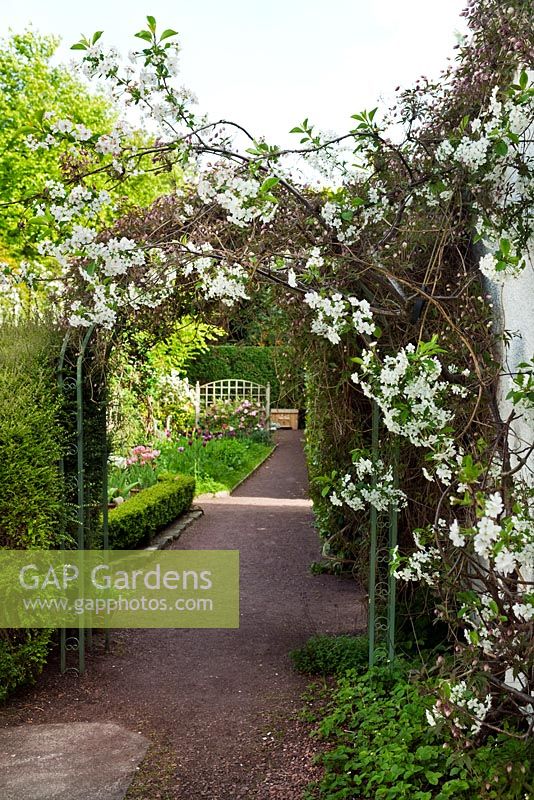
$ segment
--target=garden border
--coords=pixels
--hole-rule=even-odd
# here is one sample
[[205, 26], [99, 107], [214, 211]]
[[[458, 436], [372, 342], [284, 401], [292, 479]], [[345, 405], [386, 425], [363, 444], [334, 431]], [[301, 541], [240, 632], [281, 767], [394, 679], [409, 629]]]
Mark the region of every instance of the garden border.
[[223, 490], [215, 493], [206, 493], [198, 495], [194, 498], [195, 500], [212, 499], [220, 497], [228, 497], [255, 473], [274, 453], [278, 447], [278, 443], [274, 443], [271, 451], [267, 454], [242, 478], [235, 485], [230, 491]]

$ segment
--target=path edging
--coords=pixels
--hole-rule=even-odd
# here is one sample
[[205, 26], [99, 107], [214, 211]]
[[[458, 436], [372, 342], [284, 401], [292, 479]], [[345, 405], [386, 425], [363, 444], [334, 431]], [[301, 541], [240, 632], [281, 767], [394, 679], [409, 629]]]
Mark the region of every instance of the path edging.
[[153, 538], [149, 546], [142, 549], [146, 551], [152, 551], [164, 549], [178, 539], [182, 534], [193, 522], [204, 514], [203, 510], [199, 507], [195, 506], [191, 506], [189, 510], [178, 518], [175, 522], [168, 526]]

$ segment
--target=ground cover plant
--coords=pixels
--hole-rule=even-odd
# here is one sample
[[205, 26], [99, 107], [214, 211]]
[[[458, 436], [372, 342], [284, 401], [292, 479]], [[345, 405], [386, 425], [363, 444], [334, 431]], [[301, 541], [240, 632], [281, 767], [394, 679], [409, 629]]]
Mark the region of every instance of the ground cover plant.
[[323, 676], [342, 675], [349, 669], [357, 669], [359, 673], [366, 671], [368, 664], [368, 636], [341, 635], [331, 636], [323, 634], [312, 637], [301, 647], [291, 652], [290, 656], [294, 666], [298, 671], [308, 675], [319, 675]]
[[340, 679], [321, 713], [315, 734], [328, 745], [319, 758], [324, 770], [322, 780], [308, 790], [307, 800], [344, 800], [357, 797], [363, 800], [478, 800], [523, 800], [533, 791], [532, 759], [534, 755], [532, 744], [502, 735], [491, 735], [477, 747], [457, 748], [455, 740], [443, 729], [429, 728], [427, 719], [433, 704], [432, 697], [436, 683], [436, 678], [417, 679], [421, 663], [400, 661], [392, 668], [390, 664], [363, 671], [349, 668]]

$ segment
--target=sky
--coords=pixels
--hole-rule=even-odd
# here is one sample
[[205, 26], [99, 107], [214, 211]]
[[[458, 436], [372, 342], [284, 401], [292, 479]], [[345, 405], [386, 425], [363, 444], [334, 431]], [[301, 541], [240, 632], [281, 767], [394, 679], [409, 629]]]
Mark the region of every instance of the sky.
[[132, 35], [142, 27], [147, 13], [155, 16], [161, 29], [171, 27], [180, 32], [182, 83], [199, 98], [199, 110], [209, 112], [210, 118], [223, 117], [242, 123], [256, 135], [264, 135], [271, 143], [288, 144], [288, 130], [307, 117], [322, 130], [343, 132], [350, 127], [350, 114], [391, 102], [396, 85], [409, 86], [422, 74], [436, 78], [454, 52], [455, 33], [465, 31], [459, 15], [465, 0], [267, 0], [115, 0], [88, 0], [82, 3], [65, 0], [0, 0], [0, 35], [5, 36], [10, 28], [17, 33], [31, 25], [38, 31], [62, 36], [59, 58], [67, 63], [75, 56], [68, 48], [84, 34], [104, 29], [106, 43], [117, 46], [125, 55], [137, 42]]

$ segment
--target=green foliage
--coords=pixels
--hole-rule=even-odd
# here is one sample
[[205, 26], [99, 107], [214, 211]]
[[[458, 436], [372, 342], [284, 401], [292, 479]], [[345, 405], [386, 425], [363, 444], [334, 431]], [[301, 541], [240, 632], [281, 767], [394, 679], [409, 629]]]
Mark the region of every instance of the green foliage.
[[177, 475], [171, 480], [161, 481], [131, 497], [118, 507], [109, 511], [109, 546], [113, 549], [133, 549], [149, 542], [153, 536], [190, 507], [195, 493], [195, 480], [189, 476]]
[[155, 428], [163, 430], [169, 417], [172, 429], [179, 430], [194, 424], [194, 409], [191, 402], [184, 402], [184, 393], [173, 389], [176, 383], [175, 376], [186, 376], [186, 363], [208, 350], [208, 343], [223, 333], [220, 329], [188, 317], [176, 321], [172, 330], [167, 336], [154, 342], [154, 337], [146, 331], [139, 331], [125, 338], [113, 351], [110, 364], [110, 397], [109, 418], [114, 448], [120, 452], [132, 447], [153, 433]]
[[528, 362], [524, 362], [517, 365], [517, 372], [512, 379], [513, 387], [507, 394], [507, 399], [511, 400], [515, 405], [519, 405], [529, 409], [534, 408], [534, 357]]
[[276, 348], [255, 346], [217, 345], [211, 347], [192, 361], [187, 366], [187, 375], [191, 383], [198, 381], [202, 384], [219, 380], [232, 378], [251, 381], [263, 385], [270, 383], [271, 387], [271, 405], [276, 406], [279, 401], [281, 390], [275, 364]]
[[151, 368], [161, 374], [167, 374], [174, 370], [185, 376], [187, 372], [187, 364], [209, 350], [208, 342], [215, 340], [224, 334], [223, 330], [189, 317], [177, 321], [171, 334], [150, 347], [147, 353], [147, 361]]
[[[333, 354], [323, 342], [316, 342], [306, 351], [306, 379], [305, 383], [306, 403], [306, 435], [305, 446], [316, 527], [323, 541], [323, 553], [328, 569], [337, 572], [348, 566], [357, 566], [357, 560], [362, 559], [360, 578], [366, 580], [365, 538], [368, 534], [368, 515], [361, 511], [357, 517], [345, 506], [336, 508], [323, 493], [323, 485], [320, 479], [324, 476], [347, 471], [350, 466], [350, 450], [363, 444], [363, 431], [368, 425], [368, 408], [356, 405], [356, 394], [343, 378], [351, 367], [342, 360], [350, 358], [350, 351], [345, 354], [339, 350]], [[358, 421], [356, 431], [353, 419]]]
[[51, 631], [46, 630], [22, 630], [2, 631], [0, 637], [0, 702], [4, 701], [9, 694], [21, 685], [33, 682], [42, 669], [47, 659]]
[[[57, 336], [42, 325], [27, 322], [15, 325], [6, 323], [0, 326], [0, 546], [16, 549], [58, 547], [63, 533], [65, 512], [63, 490], [58, 468], [61, 451], [62, 430], [59, 420], [60, 407], [56, 389], [54, 356], [58, 350]], [[0, 633], [0, 702], [18, 686], [34, 679], [46, 661], [51, 632], [47, 630], [5, 630]]]
[[296, 669], [300, 672], [310, 675], [340, 675], [351, 669], [355, 669], [358, 673], [367, 669], [368, 661], [368, 640], [366, 636], [339, 635], [318, 635], [310, 638], [303, 647], [291, 652], [290, 656]]
[[309, 790], [308, 798], [316, 800], [348, 800], [356, 797], [367, 800], [521, 800], [532, 788], [529, 766], [533, 753], [531, 744], [501, 736], [491, 737], [477, 748], [457, 749], [453, 740], [443, 743], [443, 732], [438, 736], [433, 728], [429, 728], [425, 713], [432, 703], [428, 695], [432, 687], [430, 682], [414, 682], [409, 679], [410, 664], [401, 664], [393, 668], [375, 668], [362, 675], [353, 670], [340, 679], [327, 712], [320, 724], [318, 732], [332, 746], [319, 757], [325, 771], [322, 780]]
[[[109, 133], [117, 117], [117, 112], [111, 101], [102, 94], [93, 94], [65, 65], [53, 66], [51, 60], [58, 45], [57, 38], [27, 31], [0, 41], [0, 182], [2, 202], [20, 201], [43, 192], [46, 180], [64, 180], [63, 169], [73, 169], [72, 155], [65, 153], [60, 158], [55, 147], [48, 149], [29, 149], [26, 144], [26, 138], [36, 123], [43, 123], [43, 112], [50, 112], [60, 119], [68, 118], [75, 124], [83, 124], [97, 135]], [[142, 158], [138, 166], [147, 168], [147, 173], [133, 176], [126, 181], [114, 182], [113, 187], [104, 176], [95, 178], [95, 184], [110, 191], [120, 214], [133, 206], [147, 206], [159, 195], [169, 191], [177, 179], [177, 172], [156, 174], [149, 172], [149, 158]], [[0, 223], [0, 258], [18, 262], [21, 258], [30, 259], [35, 255], [34, 245], [42, 233], [42, 227], [35, 225], [27, 226], [21, 216], [21, 205], [15, 204], [3, 207]], [[150, 140], [145, 133], [138, 131], [131, 135], [132, 144], [138, 147], [150, 145]], [[107, 212], [107, 221], [112, 222], [112, 214]]]
[[230, 491], [272, 452], [273, 446], [269, 443], [256, 442], [249, 438], [217, 438], [205, 442], [201, 439], [181, 439], [174, 443], [161, 445], [161, 455], [158, 460], [157, 473], [161, 471], [193, 475], [196, 481], [197, 493], [212, 493], [220, 491]]
[[61, 523], [63, 511], [63, 494], [58, 465], [62, 449], [61, 442], [63, 432], [59, 422], [60, 407], [56, 387], [54, 356], [59, 348], [56, 336], [39, 325], [30, 323], [6, 324], [0, 327], [0, 546], [21, 549], [36, 547], [47, 548], [57, 546], [61, 538]]
[[[61, 174], [56, 153], [52, 150], [31, 150], [25, 145], [26, 127], [31, 124], [40, 111], [54, 111], [102, 132], [109, 130], [112, 124], [112, 115], [109, 103], [103, 96], [91, 95], [66, 66], [51, 67], [50, 61], [58, 45], [57, 38], [26, 32], [0, 41], [0, 181], [2, 201], [14, 201], [41, 191], [47, 179], [59, 180]], [[0, 240], [14, 257], [29, 256], [20, 228], [20, 206], [4, 207], [0, 224]]]

